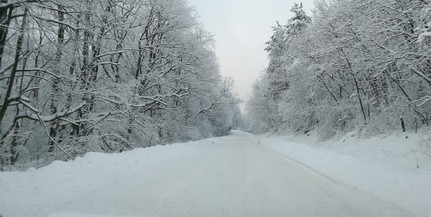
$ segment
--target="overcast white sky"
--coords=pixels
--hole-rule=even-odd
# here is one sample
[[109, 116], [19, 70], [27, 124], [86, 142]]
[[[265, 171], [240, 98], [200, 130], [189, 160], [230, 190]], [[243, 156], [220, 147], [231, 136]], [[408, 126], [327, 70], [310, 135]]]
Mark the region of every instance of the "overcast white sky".
[[272, 26], [275, 26], [277, 20], [281, 24], [285, 24], [292, 15], [290, 10], [295, 2], [299, 3], [302, 2], [308, 15], [311, 15], [310, 9], [313, 7], [313, 0], [213, 0], [189, 0], [190, 4], [195, 7], [200, 17], [200, 21], [205, 27], [209, 31], [215, 36], [216, 44], [216, 52], [219, 60], [220, 68], [222, 75], [232, 77], [235, 81], [235, 89], [241, 99], [247, 100], [250, 93], [252, 85], [267, 65], [268, 61], [266, 52], [264, 51], [265, 43], [269, 40], [272, 33]]

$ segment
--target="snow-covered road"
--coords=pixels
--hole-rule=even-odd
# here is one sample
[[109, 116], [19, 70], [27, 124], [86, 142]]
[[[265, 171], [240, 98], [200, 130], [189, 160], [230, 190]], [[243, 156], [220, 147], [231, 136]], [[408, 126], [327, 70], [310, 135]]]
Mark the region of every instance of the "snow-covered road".
[[281, 216], [296, 217], [375, 216], [406, 217], [415, 215], [399, 207], [348, 186], [338, 183], [260, 143], [258, 138], [245, 133], [237, 132], [231, 136], [168, 146], [161, 146], [112, 155], [92, 154], [69, 163], [55, 163], [44, 168], [20, 173], [0, 173], [0, 193], [0, 213], [4, 217], [46, 216], [55, 217], [124, 216], [167, 216], [178, 217], [229, 216], [246, 217]]

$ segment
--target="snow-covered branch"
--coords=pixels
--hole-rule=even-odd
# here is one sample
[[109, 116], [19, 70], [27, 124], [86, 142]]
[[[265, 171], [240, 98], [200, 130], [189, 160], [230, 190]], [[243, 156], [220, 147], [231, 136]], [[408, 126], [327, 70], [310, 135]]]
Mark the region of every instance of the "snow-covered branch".
[[[74, 113], [81, 109], [81, 108], [85, 106], [86, 103], [83, 102], [72, 108], [66, 109], [64, 111], [60, 112], [50, 115], [44, 116], [36, 114], [38, 113], [38, 110], [36, 109], [32, 106], [27, 103], [24, 104], [24, 107], [25, 106], [34, 112], [35, 113], [26, 114], [17, 116], [16, 120], [17, 119], [28, 119], [36, 121], [49, 122], [63, 118], [69, 116], [69, 115]], [[21, 103], [23, 102], [21, 101], [20, 101]]]

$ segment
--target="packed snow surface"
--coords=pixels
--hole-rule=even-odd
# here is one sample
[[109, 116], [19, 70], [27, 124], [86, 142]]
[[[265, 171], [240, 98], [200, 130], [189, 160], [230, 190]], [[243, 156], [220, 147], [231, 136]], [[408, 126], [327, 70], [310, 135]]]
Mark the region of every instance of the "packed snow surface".
[[[290, 143], [274, 138], [276, 142], [240, 132], [234, 132], [231, 136], [187, 143], [153, 147], [115, 154], [90, 153], [71, 162], [54, 162], [48, 166], [38, 169], [31, 169], [24, 172], [0, 172], [0, 214], [4, 217], [50, 217], [165, 216], [179, 217], [204, 216], [225, 216], [248, 217], [277, 216], [302, 217], [313, 216], [326, 217], [347, 216], [351, 217], [376, 216], [404, 217], [421, 216], [422, 211], [412, 210], [389, 201], [380, 196], [364, 191], [321, 172], [293, 159], [282, 146], [290, 147]], [[368, 177], [371, 184], [375, 177]], [[291, 143], [297, 149], [299, 145]]]

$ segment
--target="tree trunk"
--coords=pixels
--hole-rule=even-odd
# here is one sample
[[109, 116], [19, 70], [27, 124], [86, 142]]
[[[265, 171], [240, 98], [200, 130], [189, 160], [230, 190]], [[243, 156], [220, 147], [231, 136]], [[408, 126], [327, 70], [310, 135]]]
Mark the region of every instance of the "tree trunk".
[[14, 83], [14, 82], [16, 75], [21, 54], [23, 48], [23, 44], [25, 32], [25, 28], [27, 21], [27, 17], [28, 9], [26, 8], [24, 12], [23, 19], [19, 32], [18, 38], [16, 46], [15, 53], [14, 61], [11, 72], [8, 82], [8, 84], [6, 92], [4, 96], [4, 101], [0, 110], [0, 126], [2, 125], [2, 121], [6, 114], [7, 109], [11, 101], [9, 98], [11, 96]]
[[20, 129], [19, 121], [17, 120], [15, 120], [14, 123], [13, 134], [11, 143], [10, 148], [10, 154], [9, 161], [9, 165], [15, 165], [17, 158], [17, 152], [18, 142], [17, 138], [18, 136], [18, 132]]
[[[2, 66], [2, 62], [3, 58], [4, 48], [6, 41], [9, 27], [11, 19], [12, 19], [13, 5], [11, 5], [9, 6], [0, 8], [0, 69]], [[4, 0], [0, 2], [3, 3], [7, 3], [7, 0], [5, 2]]]
[[[56, 75], [59, 75], [61, 66], [62, 52], [64, 41], [65, 29], [64, 25], [59, 24], [57, 35], [57, 50], [55, 55], [55, 59], [54, 63], [55, 71], [54, 71]], [[58, 101], [57, 97], [59, 97], [59, 88], [58, 86], [60, 81], [58, 77], [53, 77], [52, 81], [52, 85], [53, 95], [51, 99], [51, 104], [50, 106], [51, 114], [56, 114], [58, 111]], [[53, 152], [55, 147], [54, 139], [56, 139], [59, 128], [59, 120], [55, 120], [50, 123], [49, 135], [51, 138], [49, 141], [48, 147], [48, 152]], [[58, 18], [59, 22], [64, 22], [64, 8], [62, 5], [58, 5]]]

